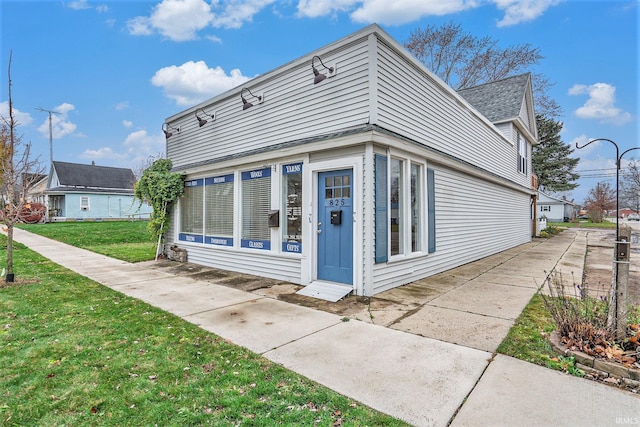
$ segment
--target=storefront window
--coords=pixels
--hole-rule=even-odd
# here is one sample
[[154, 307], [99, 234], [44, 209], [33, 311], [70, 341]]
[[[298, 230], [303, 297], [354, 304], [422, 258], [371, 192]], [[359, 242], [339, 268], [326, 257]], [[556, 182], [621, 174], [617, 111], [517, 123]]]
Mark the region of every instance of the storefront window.
[[246, 248], [270, 250], [270, 229], [268, 223], [268, 219], [271, 203], [271, 168], [265, 168], [251, 171], [242, 172], [242, 215], [241, 246]]
[[226, 175], [218, 176], [205, 179], [205, 201], [206, 205], [205, 214], [205, 243], [226, 246], [233, 246], [234, 198], [234, 174], [228, 174]]
[[284, 206], [283, 211], [286, 217], [282, 222], [283, 226], [282, 247], [283, 252], [302, 253], [302, 163], [295, 164], [283, 165], [282, 171], [283, 175], [283, 201]]
[[204, 180], [199, 179], [195, 180], [190, 180], [185, 182], [185, 189], [183, 195], [180, 200], [180, 213], [181, 225], [179, 239], [183, 241], [202, 243], [203, 239], [203, 186]]
[[403, 234], [405, 225], [403, 219], [404, 212], [403, 173], [404, 162], [399, 159], [392, 158], [390, 164], [390, 227], [391, 255], [396, 255], [404, 253], [404, 243]]

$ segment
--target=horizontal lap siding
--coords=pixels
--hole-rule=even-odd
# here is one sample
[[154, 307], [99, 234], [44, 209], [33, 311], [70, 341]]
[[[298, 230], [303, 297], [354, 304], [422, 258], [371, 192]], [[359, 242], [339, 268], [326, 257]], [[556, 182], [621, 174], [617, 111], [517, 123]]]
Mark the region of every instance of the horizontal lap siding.
[[185, 248], [188, 255], [188, 262], [215, 268], [286, 281], [293, 283], [300, 284], [301, 280], [301, 258], [279, 256], [270, 251], [250, 250], [238, 250], [220, 249], [205, 245], [187, 245], [181, 244], [180, 247]]
[[454, 94], [447, 92], [435, 80], [383, 43], [379, 43], [378, 93], [379, 107], [379, 125], [399, 134], [522, 185], [528, 186], [527, 176], [518, 176], [513, 154], [516, 149], [491, 125], [481, 119]]
[[462, 174], [446, 168], [435, 167], [435, 195], [437, 238], [437, 249], [435, 253], [396, 262], [395, 260], [386, 264], [378, 264], [373, 267], [375, 280], [374, 293], [378, 293], [396, 286], [409, 283], [488, 256], [530, 241], [530, 227], [529, 196], [525, 194]]
[[[264, 95], [264, 103], [258, 104], [245, 92], [247, 100], [254, 103], [254, 107], [243, 111], [240, 96], [241, 87], [236, 88], [233, 92], [212, 100], [210, 104], [203, 107], [207, 113], [217, 112], [217, 119], [200, 128], [192, 112], [170, 122], [172, 126], [181, 128], [181, 132], [168, 140], [167, 153], [176, 168], [187, 165], [253, 150], [261, 150], [273, 145], [318, 135], [327, 134], [367, 123], [369, 118], [368, 56], [366, 38], [340, 48], [321, 57], [326, 66], [337, 65], [337, 74], [314, 86], [310, 59], [261, 82], [259, 78], [246, 83], [245, 87], [249, 88], [255, 95]], [[318, 71], [325, 72], [316, 60]]]

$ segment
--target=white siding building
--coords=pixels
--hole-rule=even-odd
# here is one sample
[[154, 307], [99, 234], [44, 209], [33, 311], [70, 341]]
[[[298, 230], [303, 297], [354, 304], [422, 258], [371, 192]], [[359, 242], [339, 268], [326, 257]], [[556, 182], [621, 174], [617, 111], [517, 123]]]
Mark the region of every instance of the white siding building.
[[[320, 287], [336, 285], [360, 295], [371, 295], [432, 275], [530, 241], [532, 233], [531, 145], [537, 141], [529, 74], [480, 88], [478, 93], [458, 94], [422, 65], [377, 25], [373, 25], [258, 77], [245, 84], [168, 118], [163, 128], [168, 132], [167, 155], [176, 171], [187, 174], [185, 195], [174, 208], [165, 244], [185, 248], [190, 262]], [[481, 102], [484, 94], [499, 91], [503, 86], [509, 89], [502, 97], [491, 97], [501, 111], [492, 120], [483, 115], [497, 106]], [[324, 79], [314, 79], [313, 65]], [[245, 110], [241, 96], [252, 105]]]

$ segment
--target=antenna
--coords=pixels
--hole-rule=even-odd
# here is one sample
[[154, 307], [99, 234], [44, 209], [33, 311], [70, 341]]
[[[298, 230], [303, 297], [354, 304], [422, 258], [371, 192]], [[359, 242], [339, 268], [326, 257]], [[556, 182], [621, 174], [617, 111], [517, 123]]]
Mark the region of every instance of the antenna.
[[50, 154], [50, 161], [52, 165], [53, 159], [53, 154], [52, 133], [52, 114], [63, 114], [61, 113], [56, 111], [44, 109], [40, 107], [35, 108], [35, 109], [43, 112], [47, 112], [49, 116], [49, 132]]

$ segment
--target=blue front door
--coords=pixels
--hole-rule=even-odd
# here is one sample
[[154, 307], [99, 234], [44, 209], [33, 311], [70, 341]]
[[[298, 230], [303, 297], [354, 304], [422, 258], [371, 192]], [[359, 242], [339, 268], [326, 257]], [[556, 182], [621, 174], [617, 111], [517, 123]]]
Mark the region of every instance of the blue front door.
[[352, 180], [353, 174], [351, 169], [318, 173], [318, 224], [317, 228], [318, 236], [318, 244], [317, 275], [319, 280], [323, 280], [348, 284], [353, 284], [353, 229]]

